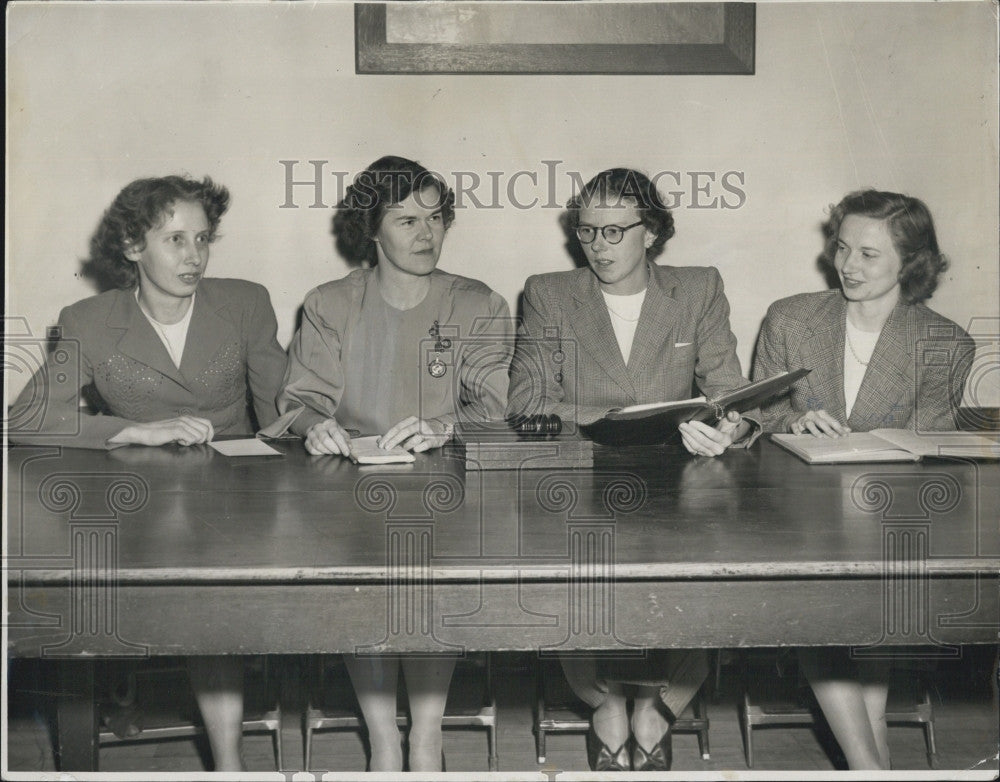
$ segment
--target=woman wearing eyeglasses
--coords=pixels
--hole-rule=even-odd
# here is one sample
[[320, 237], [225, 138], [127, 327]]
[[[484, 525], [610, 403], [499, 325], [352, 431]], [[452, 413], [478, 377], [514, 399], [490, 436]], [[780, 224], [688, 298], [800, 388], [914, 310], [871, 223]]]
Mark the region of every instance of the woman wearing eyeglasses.
[[[735, 350], [737, 340], [729, 328], [729, 307], [718, 271], [711, 267], [667, 267], [652, 263], [674, 232], [674, 219], [650, 179], [634, 169], [616, 168], [598, 173], [567, 205], [566, 223], [579, 241], [589, 266], [575, 270], [531, 276], [525, 282], [523, 327], [512, 367], [508, 415], [558, 414], [560, 418], [586, 425], [618, 406], [689, 399], [694, 381], [707, 397], [746, 385]], [[735, 415], [715, 427], [698, 421], [679, 425], [683, 444], [693, 455], [718, 456], [734, 443], [749, 444], [752, 426]]]
[[[525, 282], [523, 323], [512, 364], [508, 418], [553, 413], [583, 425], [594, 422], [614, 407], [690, 398], [693, 382], [708, 397], [745, 385], [729, 324], [729, 307], [718, 270], [710, 267], [667, 267], [652, 262], [675, 231], [673, 218], [650, 179], [634, 169], [616, 168], [598, 173], [567, 205], [567, 225], [579, 240], [588, 265], [577, 270], [532, 276]], [[670, 725], [696, 693], [707, 674], [707, 655], [700, 651], [671, 651], [658, 658], [663, 664], [650, 679], [670, 682], [636, 687], [631, 720], [627, 716], [626, 692], [621, 682], [599, 678], [595, 659], [563, 658], [563, 666], [574, 692], [595, 709], [588, 739], [588, 757], [593, 770], [666, 770], [671, 764]], [[735, 413], [714, 427], [698, 421], [679, 425], [682, 443], [691, 454], [717, 457], [732, 445], [750, 446], [760, 425]], [[636, 739], [630, 753], [630, 734]]]

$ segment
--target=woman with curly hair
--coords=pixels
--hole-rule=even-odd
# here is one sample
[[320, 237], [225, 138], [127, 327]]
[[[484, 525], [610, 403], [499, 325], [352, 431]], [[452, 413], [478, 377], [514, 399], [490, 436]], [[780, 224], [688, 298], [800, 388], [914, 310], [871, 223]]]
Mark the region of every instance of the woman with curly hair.
[[[229, 192], [206, 177], [202, 182], [179, 176], [139, 179], [124, 187], [104, 215], [91, 242], [90, 272], [114, 284], [112, 289], [64, 308], [59, 317], [61, 337], [51, 356], [71, 357], [60, 366], [79, 366], [79, 383], [59, 382], [60, 368], [52, 360], [28, 383], [9, 412], [9, 439], [14, 442], [108, 449], [129, 445], [158, 446], [175, 443], [185, 447], [207, 442], [217, 434], [253, 434], [253, 414], [262, 427], [277, 418], [275, 400], [285, 369], [286, 357], [276, 340], [276, 320], [266, 288], [243, 280], [205, 278], [210, 247], [229, 202]], [[190, 658], [191, 681], [205, 722], [217, 770], [242, 770], [241, 743], [243, 697], [241, 658]], [[95, 415], [81, 414], [81, 393], [98, 408]]]
[[[71, 355], [70, 366], [80, 365], [80, 387], [49, 382], [57, 373], [43, 369], [23, 390], [9, 414], [10, 440], [91, 448], [113, 448], [129, 444], [160, 445], [175, 442], [185, 446], [210, 441], [214, 434], [252, 434], [252, 411], [261, 427], [276, 419], [275, 399], [285, 367], [285, 356], [276, 340], [276, 320], [266, 288], [243, 280], [205, 278], [210, 247], [229, 202], [229, 191], [206, 178], [201, 182], [178, 176], [139, 179], [124, 187], [105, 213], [91, 241], [89, 273], [113, 284], [112, 289], [62, 309], [59, 319], [61, 341], [52, 355]], [[80, 390], [96, 407], [98, 415], [80, 415]], [[71, 436], [52, 434], [78, 428], [67, 424], [79, 420], [78, 433]], [[248, 391], [253, 400], [253, 412], [247, 404]]]
[[[481, 282], [436, 269], [446, 232], [454, 219], [454, 193], [444, 182], [417, 162], [388, 155], [370, 164], [348, 188], [333, 221], [339, 249], [351, 260], [365, 265], [342, 278], [320, 286], [306, 295], [301, 326], [290, 344], [288, 372], [279, 405], [311, 454], [349, 454], [352, 435], [379, 435], [382, 448], [398, 446], [417, 453], [442, 446], [451, 436], [456, 423], [502, 420], [506, 399], [512, 331], [507, 302]], [[454, 657], [344, 656], [369, 731], [372, 771], [403, 770], [396, 702], [398, 670], [403, 668], [410, 704], [409, 770], [441, 771], [441, 723], [454, 664]]]
[[[613, 407], [687, 399], [694, 383], [709, 397], [746, 385], [735, 350], [737, 341], [729, 327], [729, 307], [718, 270], [711, 267], [672, 267], [652, 262], [674, 234], [674, 220], [653, 183], [645, 174], [631, 168], [612, 168], [595, 175], [567, 205], [566, 224], [580, 245], [588, 264], [577, 270], [530, 276], [524, 285], [524, 322], [512, 365], [508, 414], [513, 417], [552, 413], [584, 425], [599, 419]], [[592, 770], [669, 770], [672, 761], [671, 726], [697, 692], [709, 671], [704, 650], [665, 650], [638, 664], [598, 664], [593, 657], [564, 656], [561, 665], [574, 692], [594, 709], [587, 739], [588, 759]], [[759, 430], [754, 411], [741, 418], [736, 412], [714, 426], [697, 421], [679, 424], [682, 443], [690, 453], [715, 458], [732, 446], [750, 446]], [[633, 703], [631, 718], [627, 709], [629, 695]]]
[[[956, 429], [956, 414], [974, 355], [975, 344], [959, 326], [922, 303], [930, 297], [948, 263], [940, 251], [930, 213], [924, 202], [901, 194], [868, 189], [849, 194], [832, 211], [826, 230], [825, 260], [833, 266], [841, 284], [838, 290], [795, 295], [770, 305], [757, 345], [754, 374], [757, 379], [802, 367], [813, 370], [763, 410], [765, 430], [821, 437], [835, 437], [884, 427], [922, 431]], [[820, 648], [799, 650], [801, 666], [852, 769], [889, 769], [885, 711], [888, 689], [885, 663], [850, 661], [847, 651]]]

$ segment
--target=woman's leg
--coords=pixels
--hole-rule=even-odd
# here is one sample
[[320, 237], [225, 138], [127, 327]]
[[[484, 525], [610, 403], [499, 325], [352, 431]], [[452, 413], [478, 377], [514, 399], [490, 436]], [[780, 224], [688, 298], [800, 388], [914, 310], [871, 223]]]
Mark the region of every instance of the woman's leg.
[[403, 657], [402, 663], [409, 700], [411, 723], [409, 738], [409, 771], [442, 771], [442, 741], [441, 724], [446, 705], [450, 682], [456, 661], [454, 657]]
[[370, 771], [403, 771], [403, 758], [399, 732], [396, 720], [397, 710], [397, 681], [399, 665], [395, 658], [372, 656], [357, 657], [346, 653], [344, 659], [367, 727], [371, 750]]
[[199, 656], [188, 658], [189, 678], [206, 728], [216, 771], [245, 771], [242, 755], [243, 687], [244, 660], [239, 656]]
[[880, 752], [864, 695], [864, 689], [859, 679], [850, 672], [846, 664], [848, 651], [828, 648], [812, 649], [799, 650], [800, 666], [811, 686], [818, 702], [852, 770], [888, 769], [887, 750], [884, 761]]
[[872, 729], [882, 769], [890, 769], [890, 758], [886, 717], [886, 709], [889, 685], [890, 667], [888, 661], [866, 661], [858, 664], [863, 697]]
[[660, 687], [660, 699], [674, 719], [678, 718], [699, 691], [710, 672], [708, 650], [701, 649], [677, 650], [667, 650], [666, 657], [667, 664], [664, 673], [668, 683]]
[[594, 709], [591, 719], [594, 734], [599, 741], [606, 746], [613, 756], [617, 756], [626, 743], [630, 735], [626, 696], [620, 683], [597, 678], [597, 659], [590, 657], [567, 656], [560, 657], [565, 676], [575, 694]]
[[652, 751], [670, 728], [670, 724], [665, 717], [660, 696], [660, 686], [640, 686], [636, 685], [635, 690], [631, 723], [632, 731], [637, 743], [648, 753]]

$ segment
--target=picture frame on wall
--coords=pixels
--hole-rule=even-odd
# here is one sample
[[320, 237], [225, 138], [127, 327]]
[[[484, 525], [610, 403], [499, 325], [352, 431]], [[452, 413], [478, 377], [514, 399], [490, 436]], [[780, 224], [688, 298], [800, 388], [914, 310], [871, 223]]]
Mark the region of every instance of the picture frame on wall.
[[628, 3], [452, 3], [359, 3], [355, 5], [356, 74], [596, 74], [753, 75], [755, 65], [755, 3], [681, 3], [659, 2]]

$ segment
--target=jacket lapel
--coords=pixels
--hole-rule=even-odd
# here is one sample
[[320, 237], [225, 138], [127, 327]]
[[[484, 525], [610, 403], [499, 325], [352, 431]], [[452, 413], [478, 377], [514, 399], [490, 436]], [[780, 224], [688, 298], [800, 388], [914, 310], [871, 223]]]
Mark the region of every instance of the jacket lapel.
[[667, 268], [658, 276], [651, 267], [649, 271], [647, 290], [634, 338], [627, 370], [633, 383], [638, 386], [641, 378], [651, 375], [650, 369], [654, 363], [664, 364], [668, 362], [673, 348], [679, 305], [672, 295], [678, 283], [676, 276]]
[[857, 395], [848, 424], [853, 430], [864, 431], [885, 427], [894, 418], [893, 413], [900, 409], [900, 400], [914, 384], [914, 371], [912, 365], [912, 351], [907, 342], [907, 320], [909, 308], [900, 302], [894, 309], [882, 330], [873, 352]]
[[230, 343], [235, 339], [233, 325], [222, 315], [228, 307], [228, 303], [214, 298], [204, 286], [200, 286], [193, 304], [194, 308], [181, 361], [181, 372], [187, 386], [209, 366], [223, 344]]
[[578, 338], [578, 351], [586, 350], [609, 377], [615, 381], [630, 398], [636, 399], [636, 392], [628, 373], [615, 337], [606, 305], [601, 295], [595, 275], [590, 273], [579, 276], [572, 292], [577, 307], [568, 314], [568, 319]]
[[826, 411], [840, 421], [845, 421], [846, 415], [843, 382], [843, 369], [846, 314], [846, 303], [842, 296], [832, 299], [829, 312], [818, 313], [815, 321], [816, 327], [811, 336], [804, 341], [802, 351], [804, 366], [812, 370], [808, 377], [814, 400], [808, 400], [810, 407], [823, 407], [826, 400], [833, 400], [832, 408]]
[[116, 345], [117, 350], [124, 355], [147, 366], [181, 385], [186, 386], [185, 381], [153, 327], [139, 307], [132, 289], [119, 291], [108, 317], [107, 324], [110, 328], [121, 329], [123, 333]]

